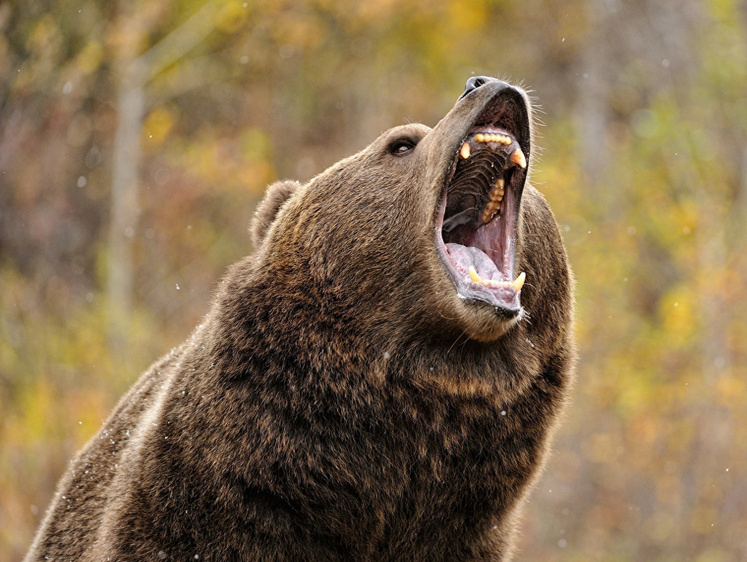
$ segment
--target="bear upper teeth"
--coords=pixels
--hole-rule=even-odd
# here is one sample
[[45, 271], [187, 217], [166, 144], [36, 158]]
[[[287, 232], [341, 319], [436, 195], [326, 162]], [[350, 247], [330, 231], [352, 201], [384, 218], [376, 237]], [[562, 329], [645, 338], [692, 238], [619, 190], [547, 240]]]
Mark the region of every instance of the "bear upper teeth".
[[460, 150], [459, 154], [462, 159], [468, 159], [470, 155], [471, 150], [470, 146], [466, 141], [462, 146]]
[[[484, 133], [480, 132], [473, 135], [471, 139], [463, 142], [458, 152], [459, 160], [468, 160], [472, 154], [472, 143], [500, 145], [502, 147], [516, 147], [510, 154], [503, 167], [504, 172], [513, 166], [518, 166], [525, 170], [527, 166], [527, 160], [522, 150], [517, 146], [517, 142], [510, 134], [494, 133]], [[498, 178], [488, 196], [489, 200], [479, 217], [483, 223], [488, 223], [500, 212], [505, 190], [505, 178]], [[490, 146], [490, 150], [500, 150], [499, 146]]]
[[510, 160], [513, 163], [520, 166], [523, 169], [525, 169], [527, 164], [526, 162], [526, 158], [521, 149], [517, 148], [511, 155]]
[[481, 143], [488, 143], [493, 142], [501, 144], [507, 146], [511, 144], [513, 140], [508, 135], [498, 134], [489, 134], [477, 133], [474, 137], [475, 141]]
[[483, 223], [488, 223], [498, 212], [501, 208], [502, 201], [505, 193], [505, 181], [503, 178], [499, 178], [488, 196], [489, 201], [483, 211], [481, 218]]
[[502, 177], [497, 179], [494, 187], [489, 194], [490, 201], [496, 201], [500, 202], [503, 198], [505, 185], [505, 181]]

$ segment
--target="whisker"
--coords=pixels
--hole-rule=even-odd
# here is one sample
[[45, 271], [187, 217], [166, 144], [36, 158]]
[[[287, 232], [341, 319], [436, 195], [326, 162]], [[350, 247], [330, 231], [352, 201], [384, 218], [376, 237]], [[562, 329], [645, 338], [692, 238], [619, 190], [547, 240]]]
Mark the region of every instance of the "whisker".
[[[447, 354], [451, 352], [452, 350], [457, 344], [462, 337], [466, 335], [466, 331], [463, 331], [456, 339], [452, 344], [447, 351]], [[466, 338], [464, 342], [466, 345]]]

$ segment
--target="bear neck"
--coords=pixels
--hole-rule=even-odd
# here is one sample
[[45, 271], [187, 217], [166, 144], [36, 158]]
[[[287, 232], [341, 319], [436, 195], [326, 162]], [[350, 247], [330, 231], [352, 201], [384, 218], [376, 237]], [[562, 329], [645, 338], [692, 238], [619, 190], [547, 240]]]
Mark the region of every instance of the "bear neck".
[[538, 349], [526, 343], [527, 338], [523, 327], [518, 327], [495, 342], [487, 344], [468, 339], [462, 332], [436, 331], [408, 323], [393, 324], [389, 319], [402, 317], [401, 311], [394, 313], [384, 306], [361, 317], [359, 303], [351, 302], [345, 294], [334, 290], [310, 292], [307, 285], [276, 277], [258, 274], [251, 259], [237, 265], [225, 282], [209, 319], [216, 327], [217, 341], [223, 342], [211, 360], [223, 365], [222, 371], [228, 379], [242, 378], [250, 365], [278, 365], [308, 377], [319, 386], [318, 392], [326, 393], [326, 385], [339, 381], [352, 381], [363, 386], [402, 385], [442, 398], [456, 396], [467, 401], [488, 399], [496, 407], [502, 408], [527, 388], [543, 361]]

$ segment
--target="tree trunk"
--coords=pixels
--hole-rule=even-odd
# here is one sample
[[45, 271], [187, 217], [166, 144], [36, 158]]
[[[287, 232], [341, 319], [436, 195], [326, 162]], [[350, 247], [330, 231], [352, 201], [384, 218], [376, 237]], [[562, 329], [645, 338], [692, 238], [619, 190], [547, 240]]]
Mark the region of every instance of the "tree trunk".
[[121, 45], [118, 61], [117, 110], [118, 121], [113, 150], [107, 293], [109, 312], [109, 342], [113, 354], [121, 359], [126, 357], [126, 336], [132, 304], [134, 271], [132, 244], [135, 236], [139, 214], [138, 199], [138, 187], [140, 160], [139, 137], [145, 115], [146, 86], [158, 73], [177, 61], [203, 40], [213, 29], [214, 19], [219, 6], [217, 2], [208, 2], [180, 26], [139, 57], [133, 50], [138, 42], [132, 39], [147, 32], [148, 22], [143, 21], [122, 2], [122, 35], [128, 38]]
[[143, 85], [138, 80], [134, 80], [133, 71], [128, 71], [120, 82], [117, 101], [118, 124], [114, 142], [113, 151], [109, 247], [108, 288], [109, 318], [109, 338], [112, 351], [120, 357], [124, 352], [127, 322], [132, 303], [133, 273], [132, 243], [136, 231], [139, 211], [138, 204], [138, 182], [140, 155], [139, 137], [145, 110], [145, 94]]

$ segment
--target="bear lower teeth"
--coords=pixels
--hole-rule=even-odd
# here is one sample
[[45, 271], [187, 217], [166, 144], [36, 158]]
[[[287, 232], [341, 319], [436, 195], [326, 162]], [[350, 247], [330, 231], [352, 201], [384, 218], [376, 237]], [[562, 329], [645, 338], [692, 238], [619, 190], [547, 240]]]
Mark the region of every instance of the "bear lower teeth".
[[522, 288], [526, 278], [526, 274], [523, 272], [512, 282], [488, 280], [483, 280], [476, 271], [474, 266], [470, 266], [468, 271], [470, 279], [474, 283], [493, 288], [509, 287], [513, 289], [515, 293], [518, 293]]

